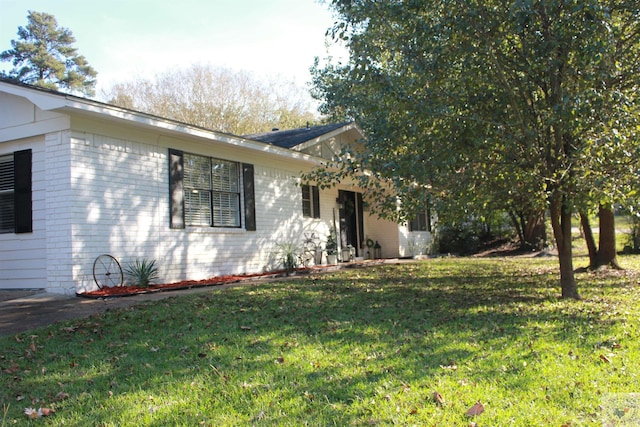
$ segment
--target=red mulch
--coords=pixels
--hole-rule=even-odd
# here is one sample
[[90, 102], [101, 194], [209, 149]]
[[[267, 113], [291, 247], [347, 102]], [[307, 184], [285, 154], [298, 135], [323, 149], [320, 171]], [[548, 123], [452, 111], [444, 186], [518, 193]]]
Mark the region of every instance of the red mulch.
[[[146, 288], [135, 286], [107, 287], [92, 291], [80, 293], [76, 293], [76, 296], [96, 299], [103, 298], [109, 298], [130, 296], [148, 293], [187, 289], [199, 287], [216, 286], [244, 281], [261, 277], [283, 277], [286, 273], [285, 269], [266, 273], [216, 276], [208, 279], [200, 280], [188, 280], [165, 284], [151, 284]], [[295, 270], [295, 274], [306, 274], [315, 271], [329, 270], [342, 267], [339, 265], [323, 265], [304, 268], [299, 268]], [[368, 264], [377, 264], [384, 261], [380, 258], [379, 260], [366, 260], [345, 264], [344, 267], [357, 267]]]
[[200, 280], [186, 280], [172, 283], [162, 284], [151, 284], [147, 287], [132, 286], [110, 287], [106, 287], [96, 290], [77, 294], [78, 296], [90, 298], [105, 298], [129, 296], [148, 293], [175, 290], [188, 289], [197, 287], [214, 286], [238, 282], [258, 277], [271, 276], [278, 276], [285, 272], [280, 271], [271, 273], [257, 274], [229, 275]]
[[[151, 284], [145, 288], [136, 286], [107, 287], [100, 289], [76, 294], [77, 296], [89, 298], [108, 298], [130, 296], [147, 293], [188, 289], [198, 287], [215, 286], [244, 281], [254, 278], [271, 276], [276, 277], [285, 275], [285, 270], [266, 273], [231, 275], [219, 276], [207, 279], [199, 280], [188, 280], [165, 284]], [[306, 268], [300, 268], [295, 270], [296, 274], [303, 274], [315, 270], [320, 270], [335, 266], [327, 265], [329, 266], [318, 266]]]

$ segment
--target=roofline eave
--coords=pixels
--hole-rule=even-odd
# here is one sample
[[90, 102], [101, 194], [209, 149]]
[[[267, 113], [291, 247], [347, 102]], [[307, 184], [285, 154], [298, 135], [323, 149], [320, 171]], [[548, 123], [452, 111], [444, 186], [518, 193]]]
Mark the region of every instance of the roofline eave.
[[282, 157], [304, 162], [311, 165], [321, 165], [323, 159], [315, 156], [249, 139], [188, 124], [181, 122], [123, 108], [104, 103], [66, 94], [0, 81], [0, 86], [3, 92], [26, 99], [42, 110], [58, 112], [70, 115], [79, 113], [129, 123], [135, 126], [140, 126], [185, 136], [196, 137], [204, 140], [222, 142], [234, 146], [275, 156]]

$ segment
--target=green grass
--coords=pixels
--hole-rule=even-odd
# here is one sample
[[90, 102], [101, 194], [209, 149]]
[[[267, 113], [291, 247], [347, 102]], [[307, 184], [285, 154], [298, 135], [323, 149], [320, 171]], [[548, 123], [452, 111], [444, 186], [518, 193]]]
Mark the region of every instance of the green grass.
[[[640, 276], [632, 271], [579, 274], [581, 302], [559, 300], [556, 259], [495, 259], [437, 259], [416, 263], [345, 270], [335, 274], [303, 277], [277, 283], [241, 287], [147, 304], [0, 339], [0, 403], [4, 409], [0, 425], [131, 426], [197, 425], [316, 426], [422, 425], [467, 426], [471, 420], [482, 426], [601, 426], [605, 420], [639, 420], [640, 398], [627, 393], [640, 392]], [[25, 407], [51, 407], [56, 414], [31, 422], [23, 414]], [[486, 411], [473, 420], [464, 414], [478, 400]], [[640, 257], [621, 257], [622, 266], [640, 270]], [[610, 396], [627, 397], [631, 403], [607, 404]], [[442, 406], [432, 400], [436, 390], [446, 400]]]

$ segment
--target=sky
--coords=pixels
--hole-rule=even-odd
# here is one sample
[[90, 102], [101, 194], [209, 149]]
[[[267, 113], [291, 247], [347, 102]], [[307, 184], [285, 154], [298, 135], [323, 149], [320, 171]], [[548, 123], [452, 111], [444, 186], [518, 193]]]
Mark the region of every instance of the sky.
[[[0, 51], [11, 49], [11, 40], [17, 39], [18, 26], [27, 26], [28, 10], [53, 14], [59, 26], [70, 29], [77, 41], [74, 45], [98, 73], [98, 92], [114, 83], [141, 77], [153, 78], [155, 74], [178, 67], [184, 67], [197, 63], [251, 72], [258, 79], [277, 77], [304, 87], [312, 79], [309, 70], [315, 57], [340, 56], [344, 51], [328, 43], [325, 34], [334, 21], [332, 13], [327, 5], [314, 0], [0, 0]], [[0, 63], [1, 68], [7, 70], [12, 67], [9, 62]]]

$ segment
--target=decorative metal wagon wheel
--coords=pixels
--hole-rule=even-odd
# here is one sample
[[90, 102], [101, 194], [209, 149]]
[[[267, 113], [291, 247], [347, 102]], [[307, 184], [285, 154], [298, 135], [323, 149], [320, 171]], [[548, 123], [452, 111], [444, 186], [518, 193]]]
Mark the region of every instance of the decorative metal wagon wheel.
[[93, 264], [93, 276], [95, 282], [100, 289], [104, 287], [114, 287], [123, 285], [123, 271], [118, 261], [112, 256], [108, 254], [102, 254], [96, 258]]

